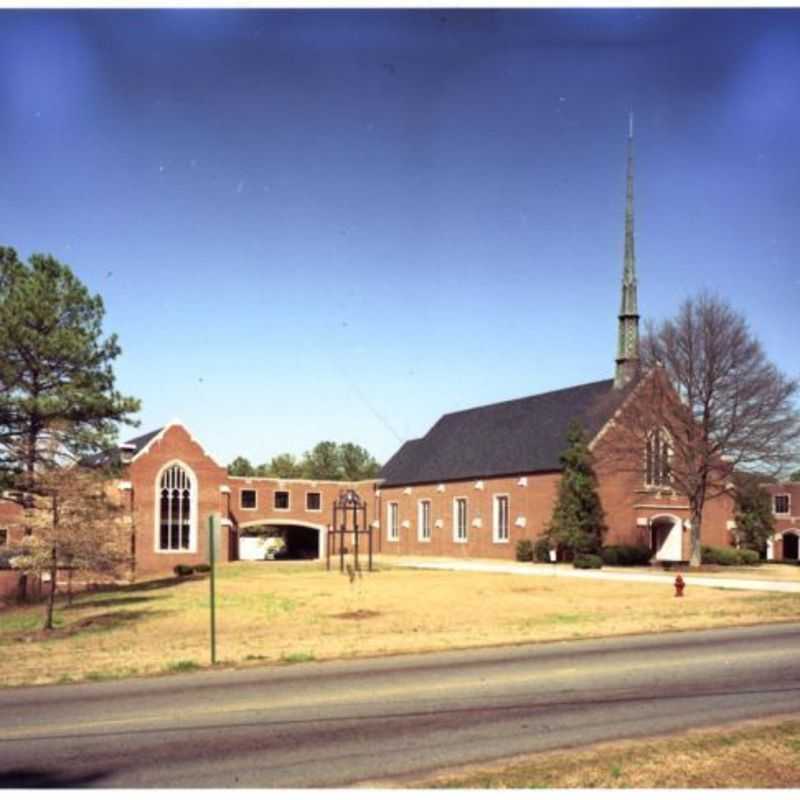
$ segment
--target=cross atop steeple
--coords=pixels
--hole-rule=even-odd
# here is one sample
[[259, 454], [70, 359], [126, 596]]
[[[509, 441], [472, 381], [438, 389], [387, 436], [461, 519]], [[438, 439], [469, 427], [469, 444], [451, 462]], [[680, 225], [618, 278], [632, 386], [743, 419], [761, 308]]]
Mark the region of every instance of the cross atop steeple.
[[635, 258], [634, 233], [633, 188], [634, 161], [633, 154], [633, 112], [630, 112], [627, 148], [627, 173], [624, 260], [621, 303], [619, 317], [619, 324], [615, 379], [614, 384], [615, 388], [621, 388], [637, 375], [639, 368], [639, 323]]

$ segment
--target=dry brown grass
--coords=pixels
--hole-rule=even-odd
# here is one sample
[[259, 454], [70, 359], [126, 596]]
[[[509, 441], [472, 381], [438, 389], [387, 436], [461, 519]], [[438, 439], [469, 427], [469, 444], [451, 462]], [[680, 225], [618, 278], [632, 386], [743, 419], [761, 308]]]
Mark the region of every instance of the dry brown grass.
[[411, 784], [416, 788], [636, 788], [800, 788], [800, 719], [795, 717], [775, 722], [751, 722], [722, 727], [699, 729], [685, 734], [603, 744], [588, 748], [553, 751], [480, 768], [466, 768]]
[[[512, 575], [382, 569], [353, 582], [316, 564], [242, 563], [221, 566], [217, 579], [218, 658], [228, 666], [432, 651], [454, 648], [713, 627], [800, 619], [800, 595], [692, 588], [683, 599], [675, 599], [669, 586]], [[209, 652], [209, 608], [207, 579], [156, 586], [145, 583], [114, 592], [79, 597], [72, 609], [58, 608], [57, 623], [74, 631], [71, 636], [37, 636], [43, 613], [39, 607], [0, 612], [0, 686], [150, 674], [208, 664]], [[86, 624], [86, 619], [103, 615], [103, 625]]]

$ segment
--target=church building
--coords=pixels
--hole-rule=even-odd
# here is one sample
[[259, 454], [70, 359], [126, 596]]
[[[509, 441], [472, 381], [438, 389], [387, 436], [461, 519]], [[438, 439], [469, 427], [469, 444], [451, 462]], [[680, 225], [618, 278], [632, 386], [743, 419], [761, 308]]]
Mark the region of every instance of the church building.
[[[250, 532], [267, 526], [280, 529], [292, 557], [324, 558], [333, 502], [342, 490], [354, 489], [367, 504], [376, 553], [514, 559], [517, 541], [538, 539], [549, 523], [561, 475], [560, 456], [566, 446], [568, 426], [577, 420], [589, 436], [592, 449], [614, 432], [610, 421], [646, 377], [640, 368], [636, 264], [634, 242], [632, 130], [628, 137], [624, 257], [614, 378], [444, 414], [423, 437], [407, 441], [385, 464], [378, 479], [358, 483], [230, 476], [179, 421], [132, 439], [97, 460], [116, 459], [122, 466], [122, 478], [116, 485], [132, 518], [131, 549], [137, 575], [170, 572], [176, 564], [208, 563], [206, 524], [210, 514], [218, 514], [223, 528], [217, 558], [226, 562], [260, 555]], [[642, 454], [641, 470], [622, 472], [598, 465], [598, 485], [608, 528], [605, 544], [635, 544], [649, 547], [655, 561], [688, 561], [690, 552], [689, 504], [669, 487], [665, 467], [657, 452]], [[724, 495], [706, 504], [702, 543], [715, 546], [730, 546], [734, 514], [732, 499]]]

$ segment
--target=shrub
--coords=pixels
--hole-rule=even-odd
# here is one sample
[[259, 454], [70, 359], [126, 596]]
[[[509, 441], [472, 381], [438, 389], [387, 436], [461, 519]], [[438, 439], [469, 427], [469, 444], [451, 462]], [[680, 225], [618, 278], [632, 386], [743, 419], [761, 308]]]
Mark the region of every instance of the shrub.
[[737, 549], [729, 547], [712, 547], [704, 546], [702, 549], [702, 563], [709, 564], [714, 564], [724, 566], [736, 566], [742, 563]]
[[575, 556], [573, 563], [574, 568], [579, 569], [598, 569], [602, 568], [603, 562], [601, 557], [593, 554], [579, 554]]
[[604, 547], [601, 551], [601, 557], [603, 564], [613, 566], [620, 565], [618, 548], [614, 546], [610, 546], [608, 547]]
[[183, 577], [192, 575], [194, 571], [194, 567], [190, 565], [182, 564], [177, 564], [173, 569], [174, 574], [179, 577]]
[[651, 555], [650, 551], [647, 547], [635, 545], [617, 545], [615, 546], [606, 546], [601, 552], [603, 563], [610, 565], [631, 566], [642, 565], [646, 565], [650, 563]]
[[516, 559], [521, 562], [533, 560], [534, 552], [532, 541], [528, 539], [522, 539], [517, 542], [516, 549]]
[[195, 573], [209, 573], [211, 569], [210, 565], [205, 563], [197, 564], [193, 569]]
[[760, 563], [760, 556], [757, 551], [743, 548], [738, 551], [741, 563], [744, 565], [755, 565]]
[[545, 537], [541, 537], [534, 542], [533, 551], [533, 557], [536, 562], [545, 563], [550, 563], [550, 556], [551, 542]]

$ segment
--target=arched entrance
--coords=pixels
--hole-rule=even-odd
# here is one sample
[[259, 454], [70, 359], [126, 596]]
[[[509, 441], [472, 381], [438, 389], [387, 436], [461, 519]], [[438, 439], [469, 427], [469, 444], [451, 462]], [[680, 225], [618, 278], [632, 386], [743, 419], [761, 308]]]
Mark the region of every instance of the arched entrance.
[[782, 534], [783, 550], [783, 559], [792, 560], [798, 560], [799, 542], [800, 538], [797, 531], [787, 531]]
[[239, 560], [267, 560], [267, 542], [273, 546], [276, 540], [284, 540], [285, 546], [275, 556], [276, 560], [318, 560], [325, 557], [325, 542], [328, 526], [291, 519], [280, 518], [249, 521], [239, 526]]
[[652, 558], [657, 561], [683, 561], [683, 524], [680, 518], [670, 515], [660, 515], [650, 520], [651, 548]]

